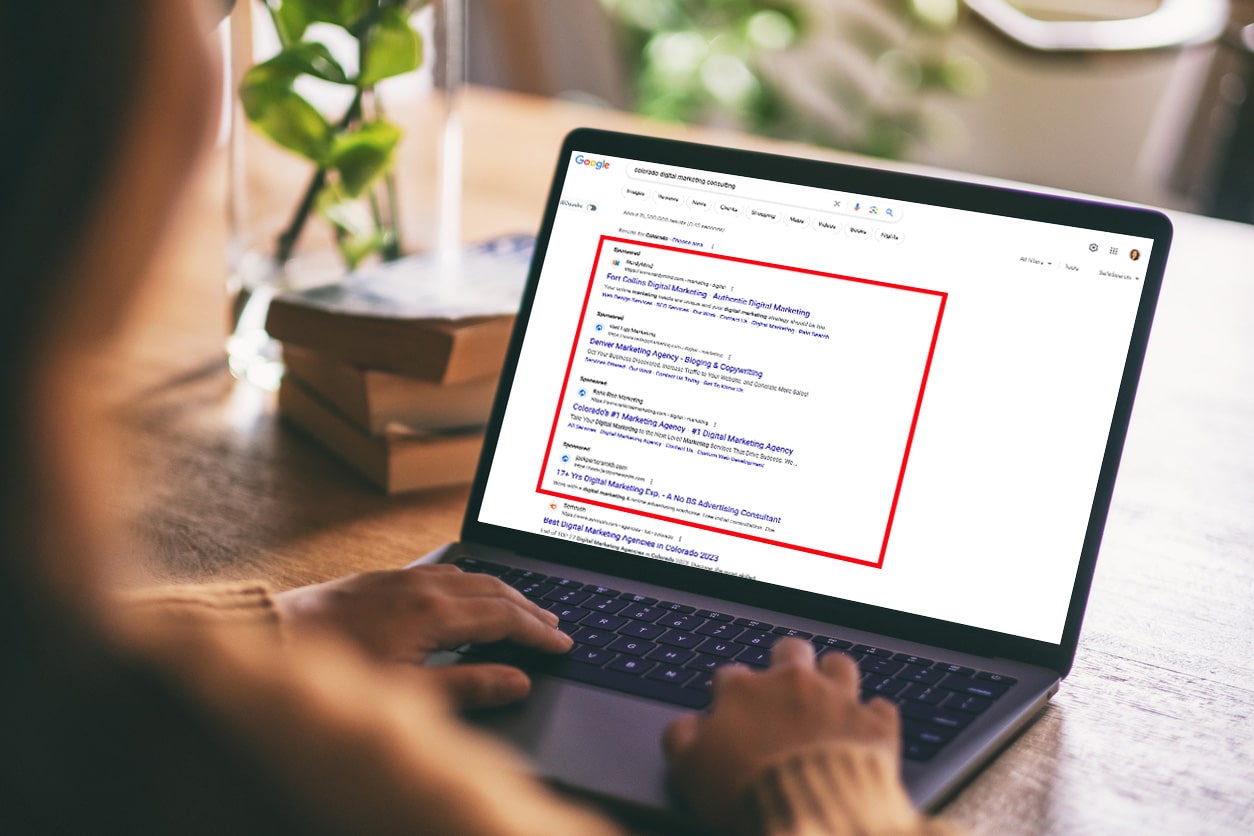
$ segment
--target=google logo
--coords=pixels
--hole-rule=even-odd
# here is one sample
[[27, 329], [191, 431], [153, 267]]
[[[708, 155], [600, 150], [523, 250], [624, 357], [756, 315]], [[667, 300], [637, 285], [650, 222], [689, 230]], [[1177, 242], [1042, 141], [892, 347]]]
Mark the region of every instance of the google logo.
[[611, 166], [609, 160], [596, 160], [586, 157], [581, 154], [577, 154], [574, 160], [574, 164], [582, 166], [590, 166], [597, 170], [607, 169]]

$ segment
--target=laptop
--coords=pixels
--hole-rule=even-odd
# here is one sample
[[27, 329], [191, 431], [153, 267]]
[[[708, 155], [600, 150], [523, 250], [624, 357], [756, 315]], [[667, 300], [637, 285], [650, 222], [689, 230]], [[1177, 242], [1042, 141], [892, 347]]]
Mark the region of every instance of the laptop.
[[425, 557], [496, 575], [556, 614], [576, 645], [567, 657], [537, 657], [507, 646], [464, 648], [460, 659], [515, 661], [534, 673], [534, 691], [523, 704], [479, 715], [476, 721], [524, 750], [544, 776], [567, 788], [679, 823], [686, 817], [667, 784], [661, 729], [681, 713], [706, 708], [711, 671], [728, 662], [765, 667], [774, 643], [789, 634], [858, 660], [863, 694], [896, 700], [903, 716], [903, 778], [914, 804], [937, 808], [1037, 715], [1071, 668], [1172, 233], [1166, 216], [1143, 209], [788, 157], [581, 129], [563, 143], [459, 541]]

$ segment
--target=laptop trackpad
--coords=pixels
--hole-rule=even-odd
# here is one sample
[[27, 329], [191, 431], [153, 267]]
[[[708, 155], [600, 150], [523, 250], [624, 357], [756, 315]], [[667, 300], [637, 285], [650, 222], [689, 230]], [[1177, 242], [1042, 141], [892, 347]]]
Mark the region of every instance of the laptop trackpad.
[[520, 705], [475, 714], [471, 721], [510, 741], [533, 759], [540, 774], [572, 789], [659, 812], [672, 808], [661, 741], [664, 727], [683, 710], [583, 685], [535, 675], [531, 695]]

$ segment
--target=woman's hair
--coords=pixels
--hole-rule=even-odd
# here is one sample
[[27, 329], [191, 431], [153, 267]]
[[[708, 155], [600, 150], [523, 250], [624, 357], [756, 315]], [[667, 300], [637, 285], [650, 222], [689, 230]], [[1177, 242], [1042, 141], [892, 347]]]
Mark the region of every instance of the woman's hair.
[[40, 337], [60, 315], [61, 302], [91, 281], [91, 266], [81, 263], [88, 235], [106, 207], [105, 192], [115, 181], [120, 155], [143, 102], [137, 101], [152, 36], [150, 10], [157, 4], [193, 0], [17, 0], [0, 4], [0, 359], [0, 659], [5, 671], [0, 677], [0, 740], [4, 740], [4, 761], [0, 765], [0, 832], [159, 834], [179, 832], [312, 833], [320, 830], [275, 799], [258, 767], [224, 741], [221, 729], [148, 663], [112, 643], [41, 581], [37, 526], [53, 524], [36, 513], [29, 488], [41, 463], [29, 448], [40, 429], [34, 425], [36, 375], [48, 371], [34, 354], [44, 342]]
[[30, 345], [32, 333], [56, 313], [48, 308], [73, 279], [65, 274], [102, 197], [102, 191], [133, 114], [144, 48], [149, 0], [94, 0], [75, 4], [28, 2], [5, 3], [0, 11], [0, 110], [6, 128], [0, 134], [0, 165], [6, 173], [0, 200], [0, 251], [5, 254], [0, 311], [5, 326], [0, 332], [7, 360]]
[[31, 652], [42, 631], [34, 630], [44, 594], [36, 580], [38, 555], [34, 553], [34, 527], [45, 523], [33, 510], [30, 484], [40, 476], [31, 448], [35, 434], [33, 389], [46, 364], [37, 356], [42, 336], [58, 316], [59, 302], [73, 293], [83, 277], [70, 274], [91, 226], [102, 207], [105, 187], [136, 111], [135, 97], [147, 44], [150, 0], [96, 0], [73, 4], [37, 1], [0, 3], [0, 230], [0, 468], [0, 637], [0, 647]]

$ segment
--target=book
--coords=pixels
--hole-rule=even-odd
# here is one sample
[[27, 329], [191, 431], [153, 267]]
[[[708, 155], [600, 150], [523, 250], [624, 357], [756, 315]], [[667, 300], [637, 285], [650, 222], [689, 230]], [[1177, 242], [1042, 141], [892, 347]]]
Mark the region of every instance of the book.
[[380, 489], [389, 494], [469, 483], [472, 479], [484, 437], [482, 429], [449, 433], [389, 431], [382, 435], [372, 435], [359, 428], [319, 397], [293, 375], [285, 375], [279, 389], [279, 414], [286, 422], [318, 442]]
[[390, 427], [400, 430], [447, 430], [470, 427], [480, 427], [487, 423], [498, 380], [496, 375], [458, 383], [439, 384], [359, 366], [323, 353], [289, 344], [284, 346], [283, 357], [286, 370], [360, 428], [373, 435], [381, 435]]
[[435, 383], [459, 383], [500, 374], [534, 245], [533, 236], [515, 234], [477, 245], [464, 252], [456, 279], [444, 279], [431, 257], [415, 256], [354, 273], [333, 284], [280, 293], [271, 301], [265, 326], [270, 336], [281, 342], [312, 349], [367, 368], [388, 371]]

